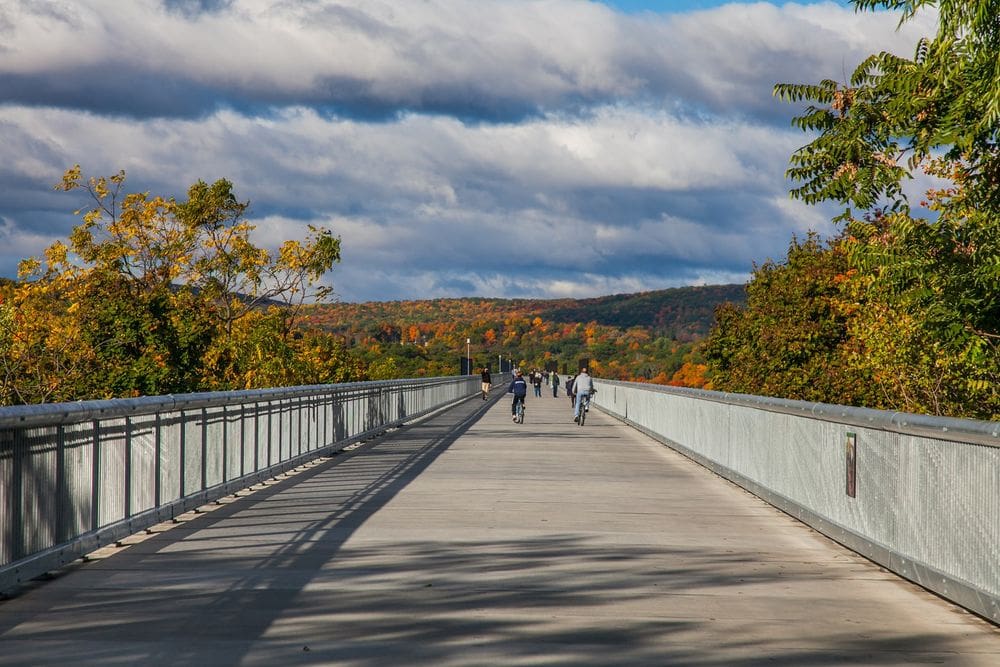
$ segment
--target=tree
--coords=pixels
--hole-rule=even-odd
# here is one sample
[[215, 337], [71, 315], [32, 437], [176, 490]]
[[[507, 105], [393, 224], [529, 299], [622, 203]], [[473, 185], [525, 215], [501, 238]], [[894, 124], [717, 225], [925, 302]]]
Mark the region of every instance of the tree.
[[[299, 364], [292, 331], [298, 309], [307, 299], [322, 298], [329, 290], [315, 285], [340, 257], [340, 241], [327, 230], [311, 227], [307, 241], [288, 240], [274, 254], [251, 242], [252, 225], [243, 218], [249, 204], [236, 199], [230, 181], [196, 182], [183, 202], [141, 193], [123, 194], [125, 174], [85, 179], [78, 165], [67, 171], [57, 189], [87, 193], [92, 205], [66, 242], [55, 242], [42, 257], [22, 261], [17, 284], [5, 287], [1, 318], [19, 318], [0, 341], [4, 400], [30, 402], [192, 391], [204, 388], [256, 387], [294, 381]], [[247, 356], [239, 347], [252, 341], [269, 353]], [[47, 332], [37, 328], [37, 322], [51, 323]]]
[[[864, 364], [892, 407], [909, 411], [996, 418], [1000, 413], [996, 382], [1000, 377], [1000, 318], [995, 287], [1000, 276], [1000, 163], [997, 138], [1000, 127], [1000, 88], [998, 3], [994, 0], [855, 0], [858, 9], [901, 9], [903, 23], [930, 6], [940, 9], [937, 34], [919, 41], [913, 58], [903, 58], [884, 52], [872, 55], [858, 66], [847, 85], [827, 80], [815, 85], [778, 84], [775, 94], [789, 101], [812, 100], [813, 104], [794, 123], [818, 136], [792, 156], [788, 175], [799, 183], [791, 195], [810, 203], [830, 200], [842, 204], [846, 234], [844, 250], [854, 271], [849, 289], [854, 300], [867, 304], [848, 329], [855, 344], [855, 362]], [[913, 210], [902, 185], [918, 168], [949, 183], [930, 192], [920, 211]]]
[[684, 362], [680, 369], [674, 373], [667, 384], [672, 386], [704, 388], [707, 382], [705, 375], [708, 369], [707, 365], [702, 363]]
[[[911, 60], [884, 51], [866, 58], [855, 70], [848, 85], [826, 80], [818, 84], [777, 84], [774, 94], [788, 101], [812, 100], [813, 104], [793, 122], [797, 127], [818, 133], [817, 138], [793, 154], [788, 175], [802, 184], [791, 193], [809, 203], [832, 200], [848, 206], [844, 219], [850, 219], [851, 206], [867, 211], [882, 203], [895, 210], [908, 210], [901, 184], [912, 169], [942, 153], [946, 161], [964, 163], [970, 177], [968, 184], [979, 201], [996, 209], [1000, 202], [1000, 164], [997, 152], [997, 132], [1000, 127], [1000, 69], [995, 58], [1000, 48], [1000, 30], [997, 26], [998, 4], [995, 0], [853, 0], [857, 9], [902, 9], [901, 25], [926, 7], [939, 7], [939, 29], [934, 38], [921, 38]], [[907, 157], [906, 168], [900, 163]]]
[[1000, 295], [995, 287], [1000, 279], [1000, 230], [995, 214], [985, 213], [973, 203], [962, 166], [939, 160], [929, 167], [935, 173], [947, 170], [955, 185], [928, 193], [927, 207], [939, 215], [933, 222], [898, 213], [851, 223], [847, 251], [858, 270], [852, 287], [856, 294], [863, 294], [870, 306], [860, 312], [851, 329], [859, 355], [871, 369], [886, 397], [894, 397], [892, 406], [912, 412], [994, 418], [1000, 415]]
[[803, 241], [792, 239], [786, 259], [783, 263], [769, 261], [755, 268], [747, 289], [747, 303], [744, 308], [726, 303], [717, 310], [715, 325], [702, 350], [711, 374], [711, 388], [718, 390], [822, 402], [875, 403], [866, 372], [852, 365], [847, 327], [853, 311], [841, 298], [841, 285], [847, 278], [847, 260], [838, 242], [825, 244], [813, 233]]
[[56, 280], [25, 286], [11, 281], [0, 286], [0, 404], [19, 404], [50, 401], [71, 400], [88, 379], [94, 353], [85, 340], [85, 333], [78, 318], [73, 316], [73, 302], [68, 305], [64, 294], [68, 286], [65, 281]]

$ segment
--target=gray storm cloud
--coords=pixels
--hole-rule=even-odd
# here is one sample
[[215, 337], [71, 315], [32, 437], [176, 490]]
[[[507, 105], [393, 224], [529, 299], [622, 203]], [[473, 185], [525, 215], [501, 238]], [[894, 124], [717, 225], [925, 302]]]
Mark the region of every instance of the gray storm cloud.
[[574, 0], [485, 2], [481, 0], [294, 2], [181, 2], [86, 0], [74, 4], [23, 0], [1, 10], [5, 49], [0, 52], [0, 87], [7, 102], [129, 114], [138, 117], [204, 115], [223, 105], [254, 110], [301, 103], [361, 117], [394, 115], [403, 109], [491, 120], [516, 120], [528, 115], [628, 101], [675, 105], [729, 114], [735, 110], [772, 116], [779, 112], [768, 94], [774, 82], [815, 75], [841, 77], [844, 63], [860, 61], [873, 43], [907, 52], [913, 45], [913, 32], [893, 33], [894, 17], [854, 13], [834, 5], [728, 5], [715, 10], [678, 15], [624, 15], [597, 3]]

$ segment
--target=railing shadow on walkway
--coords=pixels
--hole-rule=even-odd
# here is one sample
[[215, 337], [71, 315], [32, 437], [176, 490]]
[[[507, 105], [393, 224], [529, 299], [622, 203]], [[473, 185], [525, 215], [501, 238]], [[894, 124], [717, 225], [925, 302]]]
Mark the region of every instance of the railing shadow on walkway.
[[[499, 396], [494, 396], [483, 405], [471, 399], [436, 418], [397, 429], [389, 443], [369, 443], [354, 451], [342, 452], [280, 483], [268, 486], [205, 513], [179, 527], [163, 532], [115, 555], [116, 564], [126, 560], [141, 562], [161, 554], [168, 554], [172, 570], [180, 560], [185, 560], [193, 579], [204, 579], [196, 572], [221, 557], [229, 567], [240, 569], [232, 554], [244, 551], [243, 547], [201, 549], [201, 540], [191, 533], [207, 531], [239, 514], [248, 514], [299, 487], [325, 485], [326, 489], [311, 488], [309, 493], [327, 494], [340, 506], [295, 534], [274, 542], [273, 531], [240, 534], [242, 539], [253, 539], [256, 546], [275, 549], [267, 558], [251, 557], [245, 561], [255, 564], [250, 572], [240, 571], [228, 586], [228, 592], [186, 596], [175, 591], [156, 591], [151, 597], [167, 594], [178, 610], [164, 627], [162, 618], [148, 639], [159, 642], [159, 632], [185, 623], [212, 610], [203, 606], [207, 598], [218, 598], [219, 613], [227, 609], [239, 610], [239, 620], [220, 615], [218, 629], [234, 621], [246, 637], [248, 617], [254, 619], [261, 632], [270, 625], [265, 615], [244, 612], [262, 607], [251, 605], [255, 590], [275, 583], [268, 596], [280, 593], [289, 604], [311, 577], [310, 572], [335, 558], [341, 545], [366, 520], [422, 472], [437, 456], [455, 442]], [[142, 629], [143, 608], [149, 606], [149, 592], [132, 596], [125, 590], [111, 588], [87, 594], [87, 605], [95, 611], [95, 619], [122, 616], [117, 623], [90, 624], [76, 629], [66, 628], [34, 638], [60, 641], [99, 640], [102, 627], [118, 636], [137, 637], [150, 634]], [[101, 564], [76, 562], [35, 582], [11, 591], [6, 599], [13, 600], [42, 587], [57, 588], [59, 578], [87, 570], [98, 573]], [[162, 654], [151, 653], [142, 659], [172, 661], [183, 657], [183, 649], [174, 647]], [[25, 619], [20, 617], [10, 620], [0, 615], [0, 636]], [[91, 654], [86, 660], [107, 665], [101, 655]], [[65, 659], [78, 661], [80, 656], [74, 648]], [[268, 607], [283, 607], [280, 600], [269, 599]], [[456, 426], [455, 412], [466, 413]], [[416, 434], [410, 443], [405, 436], [409, 430]], [[274, 518], [281, 514], [269, 509], [265, 513]], [[250, 608], [237, 599], [245, 594]], [[280, 520], [265, 522], [270, 527], [281, 524]], [[12, 664], [0, 653], [0, 664]], [[348, 462], [353, 463], [349, 474], [343, 474]], [[239, 663], [239, 656], [233, 655], [233, 664]]]

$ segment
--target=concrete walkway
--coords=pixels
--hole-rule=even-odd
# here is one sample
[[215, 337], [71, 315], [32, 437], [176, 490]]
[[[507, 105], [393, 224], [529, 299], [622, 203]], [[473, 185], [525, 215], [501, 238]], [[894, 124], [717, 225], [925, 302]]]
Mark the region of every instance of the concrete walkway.
[[511, 423], [508, 398], [486, 404], [477, 400], [300, 470], [296, 474], [152, 531], [29, 587], [0, 606], [0, 664], [5, 665], [714, 665], [1000, 665], [1000, 630], [884, 571], [659, 444], [595, 411], [583, 429], [572, 424], [567, 398], [528, 398], [526, 424]]

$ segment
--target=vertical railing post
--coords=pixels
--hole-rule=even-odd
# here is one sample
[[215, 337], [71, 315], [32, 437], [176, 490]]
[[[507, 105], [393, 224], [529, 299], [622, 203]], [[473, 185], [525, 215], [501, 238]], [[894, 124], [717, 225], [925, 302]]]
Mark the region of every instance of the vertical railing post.
[[240, 461], [239, 468], [241, 477], [246, 476], [246, 431], [247, 413], [246, 404], [242, 404], [240, 407], [239, 426], [240, 432]]
[[296, 397], [294, 413], [296, 415], [295, 422], [295, 426], [294, 439], [297, 444], [295, 446], [296, 451], [294, 453], [290, 451], [290, 457], [301, 455], [302, 452], [305, 451], [305, 442], [304, 435], [306, 419], [304, 412], [303, 397]]
[[316, 405], [317, 397], [311, 396], [308, 401], [306, 414], [308, 415], [307, 426], [307, 446], [306, 451], [314, 451], [316, 448], [316, 442], [317, 410]]

